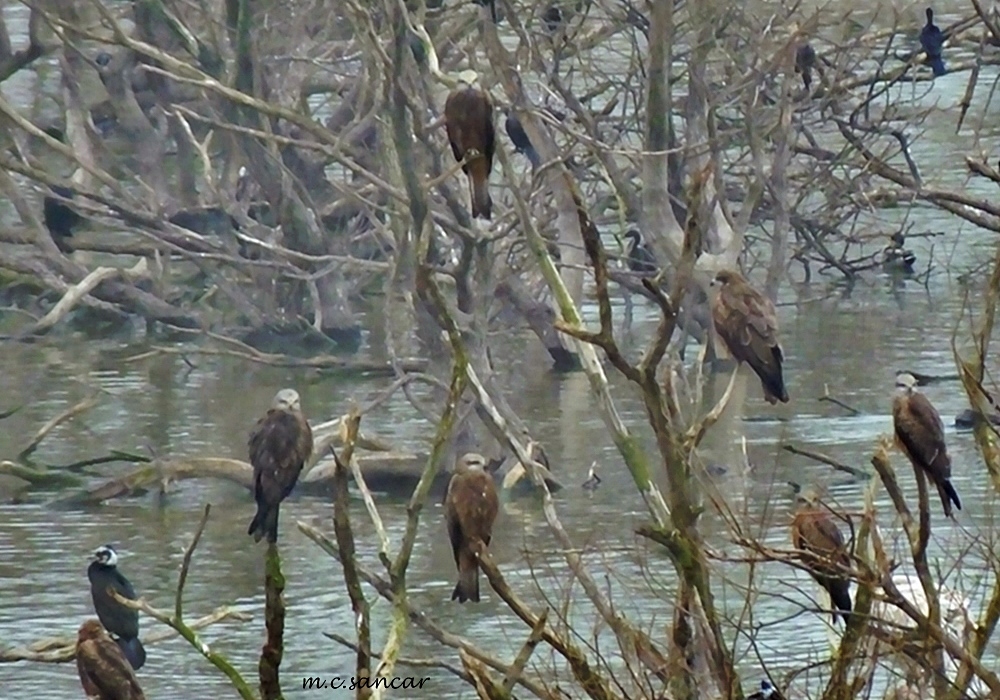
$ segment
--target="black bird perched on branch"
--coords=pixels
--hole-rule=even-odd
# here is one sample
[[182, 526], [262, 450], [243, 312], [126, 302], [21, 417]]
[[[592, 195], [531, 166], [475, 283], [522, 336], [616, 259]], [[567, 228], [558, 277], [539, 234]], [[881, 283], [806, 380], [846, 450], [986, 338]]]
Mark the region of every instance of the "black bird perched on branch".
[[[73, 249], [69, 241], [73, 234], [73, 229], [85, 219], [65, 202], [74, 198], [74, 193], [69, 188], [59, 185], [53, 185], [49, 187], [50, 193], [43, 198], [43, 221], [58, 249], [65, 254], [71, 253]], [[44, 130], [47, 135], [60, 142], [65, 143], [64, 133], [59, 127], [51, 126]]]
[[505, 129], [511, 141], [515, 147], [515, 151], [523, 154], [527, 157], [533, 168], [537, 168], [541, 163], [540, 157], [523, 128], [522, 124], [516, 115], [510, 109], [506, 109], [506, 114]]
[[630, 228], [623, 237], [630, 242], [626, 250], [627, 256], [627, 265], [631, 271], [643, 274], [655, 274], [658, 269], [656, 259], [648, 245], [642, 241], [642, 237], [638, 229]]
[[769, 680], [765, 679], [760, 682], [760, 690], [748, 696], [747, 695], [747, 700], [784, 700], [783, 696], [780, 693], [771, 683]]
[[75, 653], [76, 663], [81, 684], [87, 697], [102, 700], [146, 700], [139, 685], [134, 672], [118, 645], [113, 641], [99, 622], [93, 618], [84, 622], [79, 629]]
[[112, 545], [103, 545], [94, 551], [94, 559], [89, 566], [87, 574], [91, 585], [91, 593], [95, 611], [105, 629], [117, 637], [116, 642], [133, 668], [138, 670], [145, 664], [146, 653], [139, 637], [139, 611], [127, 607], [115, 600], [109, 592], [109, 588], [122, 597], [133, 600], [138, 598], [134, 588], [130, 582], [117, 568], [118, 556]]
[[462, 82], [447, 98], [444, 111], [447, 135], [455, 158], [458, 162], [466, 161], [461, 168], [469, 178], [472, 204], [472, 217], [490, 220], [492, 205], [488, 183], [495, 151], [495, 133], [493, 121], [493, 105], [488, 93]]
[[795, 72], [801, 74], [805, 88], [807, 92], [811, 90], [812, 76], [812, 71], [816, 67], [817, 57], [814, 48], [807, 42], [802, 44], [797, 48], [795, 56]]
[[559, 28], [563, 21], [563, 10], [556, 4], [551, 4], [542, 12], [542, 19], [547, 31], [554, 34]]
[[921, 46], [927, 57], [926, 64], [930, 66], [935, 76], [941, 76], [947, 72], [942, 57], [945, 38], [943, 32], [933, 23], [933, 11], [929, 6], [926, 10], [927, 23], [920, 32], [920, 40]]
[[277, 542], [279, 505], [292, 491], [305, 463], [311, 455], [313, 447], [313, 436], [307, 420], [301, 410], [299, 395], [294, 389], [281, 389], [275, 396], [271, 407], [255, 426], [249, 437], [249, 458], [254, 470], [254, 494], [257, 505], [257, 511], [248, 529], [248, 533], [258, 542], [266, 535], [269, 543]]

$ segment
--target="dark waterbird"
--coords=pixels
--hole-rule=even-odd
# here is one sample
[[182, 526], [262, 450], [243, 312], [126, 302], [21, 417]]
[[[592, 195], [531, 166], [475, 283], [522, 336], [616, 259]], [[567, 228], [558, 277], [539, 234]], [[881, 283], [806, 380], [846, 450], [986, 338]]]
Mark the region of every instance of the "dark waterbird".
[[[73, 234], [73, 229], [85, 219], [80, 214], [68, 205], [68, 201], [74, 199], [74, 193], [69, 188], [59, 185], [51, 185], [48, 193], [43, 199], [43, 221], [58, 249], [65, 254], [71, 253], [73, 249], [70, 240]], [[51, 126], [44, 130], [47, 135], [60, 142], [65, 142], [64, 133], [59, 127]]]
[[133, 669], [120, 648], [110, 637], [104, 628], [97, 620], [89, 619], [83, 623], [79, 629], [75, 653], [76, 664], [81, 684], [87, 697], [99, 700], [145, 700], [145, 696], [139, 685]]
[[797, 48], [795, 56], [795, 72], [801, 74], [804, 85], [807, 92], [811, 90], [812, 77], [812, 73], [816, 66], [817, 58], [814, 48], [807, 42], [802, 44]]
[[644, 242], [638, 229], [630, 228], [623, 237], [629, 242], [626, 251], [626, 261], [630, 270], [641, 274], [655, 274], [658, 269], [656, 259], [649, 245]]
[[942, 57], [945, 37], [942, 31], [934, 24], [932, 8], [927, 7], [926, 12], [927, 22], [920, 32], [920, 41], [922, 49], [926, 55], [926, 64], [930, 66], [935, 76], [941, 76], [947, 72]]
[[254, 496], [258, 509], [247, 531], [257, 543], [266, 535], [269, 543], [277, 542], [279, 509], [280, 503], [292, 492], [305, 463], [311, 455], [313, 447], [313, 436], [308, 422], [301, 410], [299, 394], [292, 388], [281, 389], [275, 396], [270, 409], [257, 423], [251, 432], [249, 440], [249, 458], [254, 471]]
[[946, 517], [953, 517], [952, 504], [961, 511], [961, 501], [951, 481], [951, 460], [945, 443], [943, 422], [937, 410], [925, 395], [915, 390], [916, 380], [911, 374], [902, 373], [896, 376], [897, 393], [893, 401], [893, 419], [896, 444], [907, 457], [913, 466], [925, 473], [937, 489]]
[[914, 271], [914, 266], [916, 259], [916, 255], [911, 251], [905, 248], [905, 238], [902, 233], [896, 232], [891, 236], [890, 244], [883, 249], [882, 256], [882, 267], [885, 272], [904, 274], [912, 274]]
[[472, 205], [472, 217], [490, 220], [492, 207], [488, 182], [492, 167], [495, 148], [495, 133], [493, 121], [493, 105], [488, 93], [462, 82], [447, 98], [444, 110], [446, 129], [453, 154], [457, 161], [465, 161], [462, 167], [470, 182]]
[[842, 533], [830, 514], [820, 504], [816, 493], [807, 489], [798, 496], [798, 507], [792, 523], [792, 545], [803, 553], [803, 561], [815, 581], [828, 592], [834, 607], [833, 616], [835, 622], [840, 615], [847, 623], [847, 615], [852, 609], [848, 572], [851, 564], [850, 555]]
[[778, 328], [776, 313], [773, 303], [750, 285], [740, 273], [734, 270], [721, 270], [716, 275], [711, 285], [715, 293], [711, 306], [713, 323], [716, 334], [737, 362], [746, 362], [760, 379], [766, 400], [773, 405], [779, 402], [788, 403], [789, 397], [782, 378], [783, 353], [777, 338]]
[[523, 128], [522, 124], [518, 118], [510, 109], [506, 110], [505, 130], [514, 146], [516, 152], [524, 154], [527, 157], [533, 168], [537, 168], [541, 163], [540, 157]]
[[763, 679], [760, 684], [760, 689], [747, 697], [747, 700], [785, 700], [781, 694], [768, 679]]
[[498, 498], [493, 478], [486, 470], [486, 459], [479, 454], [467, 453], [459, 459], [448, 485], [445, 500], [445, 516], [447, 529], [459, 577], [450, 599], [460, 602], [480, 602], [477, 541], [486, 546], [490, 545], [493, 524], [498, 513]]
[[130, 582], [117, 568], [118, 556], [112, 545], [103, 545], [94, 552], [94, 559], [88, 567], [88, 576], [91, 586], [91, 593], [95, 611], [101, 623], [108, 632], [117, 637], [116, 642], [133, 668], [138, 670], [145, 664], [146, 653], [139, 637], [139, 611], [127, 607], [113, 598], [109, 589], [122, 597], [133, 600], [138, 598], [134, 588]]

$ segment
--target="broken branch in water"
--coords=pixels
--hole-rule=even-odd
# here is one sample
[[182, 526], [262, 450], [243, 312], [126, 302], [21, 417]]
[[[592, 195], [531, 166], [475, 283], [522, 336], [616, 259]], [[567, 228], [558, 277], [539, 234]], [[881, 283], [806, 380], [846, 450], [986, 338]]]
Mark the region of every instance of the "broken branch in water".
[[824, 393], [818, 400], [822, 402], [830, 402], [846, 410], [852, 414], [850, 415], [860, 415], [860, 411], [846, 403], [834, 397], [830, 393], [828, 384], [824, 384]]
[[853, 467], [838, 461], [824, 454], [792, 445], [783, 445], [782, 449], [796, 455], [807, 457], [830, 466], [836, 470], [844, 472], [856, 477], [866, 479], [870, 478], [870, 474], [865, 470]]
[[35, 451], [39, 445], [50, 432], [63, 423], [97, 405], [97, 400], [96, 395], [90, 395], [51, 419], [42, 426], [32, 439], [30, 443], [18, 454], [18, 459], [23, 461]]
[[280, 556], [276, 542], [268, 542], [265, 563], [265, 616], [266, 640], [262, 649], [258, 665], [261, 700], [279, 700], [283, 698], [281, 690], [279, 670], [283, 655], [284, 643], [285, 606], [283, 596], [285, 580], [281, 567]]
[[[75, 659], [76, 637], [54, 637], [37, 641], [25, 647], [13, 647], [0, 650], [0, 663], [8, 663], [22, 661], [46, 663], [61, 663], [70, 662]], [[231, 620], [246, 622], [251, 620], [253, 616], [228, 606], [222, 606], [211, 613], [186, 624], [190, 630], [199, 630], [222, 621]], [[142, 640], [145, 647], [174, 637], [179, 633], [172, 629], [159, 629], [143, 636]]]

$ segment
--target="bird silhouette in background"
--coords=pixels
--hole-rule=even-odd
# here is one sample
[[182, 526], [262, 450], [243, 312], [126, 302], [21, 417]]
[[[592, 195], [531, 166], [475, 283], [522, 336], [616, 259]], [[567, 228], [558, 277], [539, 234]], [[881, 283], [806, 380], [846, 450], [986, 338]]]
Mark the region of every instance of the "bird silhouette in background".
[[122, 597], [136, 601], [138, 597], [132, 584], [118, 569], [118, 554], [111, 545], [103, 545], [94, 551], [94, 559], [88, 567], [88, 576], [91, 586], [91, 593], [95, 611], [101, 623], [106, 630], [117, 637], [116, 642], [133, 668], [138, 670], [145, 664], [146, 653], [139, 637], [139, 614], [137, 610], [125, 606], [113, 598], [109, 589]]
[[775, 307], [771, 301], [751, 286], [741, 274], [734, 270], [720, 270], [711, 283], [714, 297], [711, 306], [714, 330], [736, 362], [746, 362], [761, 381], [765, 400], [773, 405], [778, 402], [789, 403], [789, 397], [784, 383], [782, 369], [783, 353], [777, 338], [778, 328]]
[[946, 74], [946, 68], [942, 58], [945, 37], [942, 31], [933, 22], [933, 11], [929, 6], [926, 10], [927, 23], [920, 32], [920, 44], [926, 56], [925, 63], [931, 67], [935, 76], [940, 76]]
[[144, 700], [145, 697], [132, 668], [119, 646], [110, 637], [98, 620], [91, 619], [84, 622], [79, 629], [75, 655], [79, 678], [87, 698], [95, 698], [99, 700]]
[[515, 148], [515, 152], [521, 153], [525, 155], [531, 164], [533, 168], [537, 168], [541, 163], [541, 159], [537, 151], [532, 144], [517, 116], [509, 109], [506, 110], [505, 130]]
[[916, 260], [916, 255], [905, 247], [905, 236], [900, 232], [895, 232], [890, 238], [890, 244], [883, 249], [882, 256], [882, 267], [885, 272], [905, 274], [912, 274], [914, 270], [914, 264]]
[[488, 93], [462, 82], [447, 98], [444, 111], [447, 134], [455, 159], [460, 162], [465, 161], [462, 168], [469, 179], [472, 204], [472, 218], [491, 219], [492, 203], [488, 183], [495, 151], [495, 133], [493, 121], [493, 105]]
[[278, 535], [278, 521], [280, 504], [293, 490], [305, 463], [310, 458], [313, 447], [313, 437], [308, 421], [301, 410], [299, 393], [287, 387], [276, 394], [268, 411], [257, 423], [251, 432], [248, 444], [250, 461], [254, 471], [254, 494], [258, 509], [247, 531], [257, 543], [266, 535], [268, 542], [276, 543]]
[[807, 42], [802, 44], [797, 48], [795, 56], [795, 72], [802, 75], [803, 84], [807, 92], [811, 91], [812, 78], [812, 74], [817, 62], [817, 57], [814, 48]]
[[828, 592], [834, 607], [833, 618], [836, 623], [839, 614], [846, 623], [852, 607], [850, 592], [850, 580], [847, 573], [851, 563], [850, 555], [841, 531], [828, 511], [820, 505], [817, 493], [806, 489], [797, 499], [798, 506], [792, 524], [792, 539], [794, 547], [803, 552], [803, 561], [815, 581]]
[[448, 485], [445, 501], [445, 516], [447, 529], [459, 575], [458, 581], [452, 594], [452, 600], [479, 602], [479, 558], [475, 544], [478, 540], [488, 547], [491, 540], [493, 524], [498, 513], [498, 498], [493, 477], [486, 470], [486, 459], [479, 454], [467, 453], [459, 459]]
[[895, 441], [914, 467], [920, 469], [936, 486], [947, 518], [953, 517], [952, 503], [961, 511], [961, 501], [951, 481], [951, 460], [945, 443], [943, 423], [938, 412], [925, 395], [915, 390], [917, 381], [911, 373], [899, 373], [896, 378], [897, 393], [893, 401], [893, 416]]

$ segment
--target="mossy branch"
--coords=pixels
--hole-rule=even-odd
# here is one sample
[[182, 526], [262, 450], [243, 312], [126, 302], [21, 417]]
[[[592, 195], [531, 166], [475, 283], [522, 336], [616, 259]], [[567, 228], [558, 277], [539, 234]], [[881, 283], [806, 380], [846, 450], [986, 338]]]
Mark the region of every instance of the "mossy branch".
[[281, 690], [279, 668], [283, 658], [284, 627], [286, 610], [283, 595], [285, 580], [281, 567], [281, 560], [277, 543], [268, 542], [265, 558], [265, 613], [266, 639], [259, 658], [258, 666], [261, 700], [283, 700], [283, 695]]
[[[358, 637], [358, 649], [356, 663], [356, 677], [361, 678], [371, 678], [370, 660], [371, 647], [369, 608], [356, 567], [356, 548], [349, 515], [349, 469], [346, 465], [351, 462], [361, 419], [360, 415], [352, 412], [346, 422], [347, 434], [343, 451], [339, 456], [333, 452], [336, 465], [334, 480], [334, 529], [339, 551], [343, 553], [341, 561], [348, 594], [350, 599]], [[371, 694], [371, 689], [359, 687], [357, 698], [368, 698]]]

